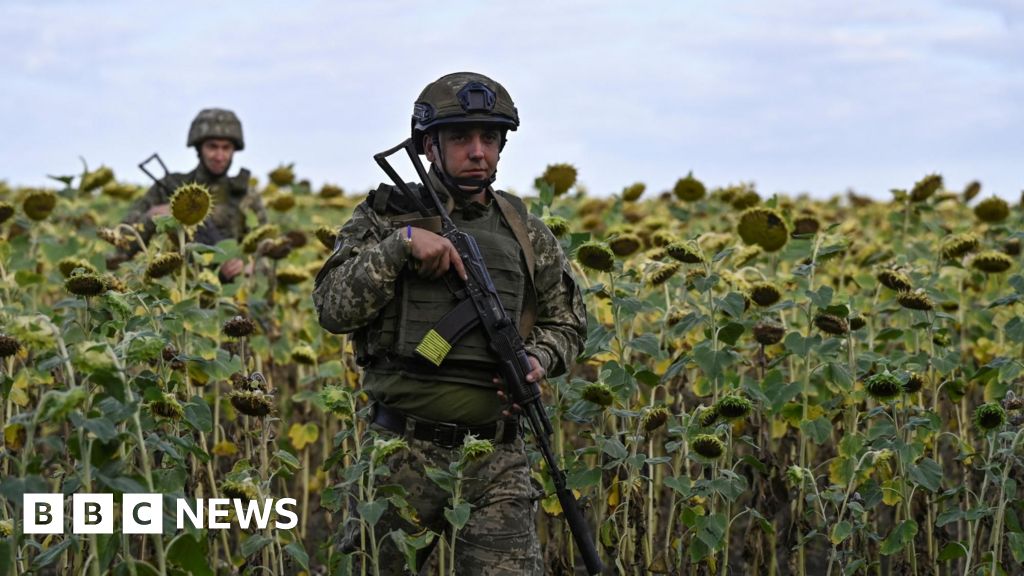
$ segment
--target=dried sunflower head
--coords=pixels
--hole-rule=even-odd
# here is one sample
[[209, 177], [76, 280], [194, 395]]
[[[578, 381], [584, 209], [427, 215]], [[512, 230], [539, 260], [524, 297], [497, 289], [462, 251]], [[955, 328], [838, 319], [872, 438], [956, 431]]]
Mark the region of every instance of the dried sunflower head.
[[343, 415], [350, 415], [352, 412], [352, 393], [347, 389], [340, 386], [331, 385], [324, 388], [320, 391], [320, 396], [328, 410], [334, 414]]
[[660, 286], [665, 283], [680, 270], [681, 266], [679, 263], [673, 262], [657, 264], [647, 277], [648, 284], [652, 286]]
[[342, 197], [344, 195], [344, 191], [342, 187], [335, 185], [325, 183], [321, 188], [319, 193], [321, 197], [326, 199]]
[[689, 264], [697, 264], [704, 262], [699, 249], [693, 242], [687, 241], [675, 241], [665, 246], [666, 252], [673, 258], [681, 262]]
[[668, 230], [659, 229], [652, 232], [650, 237], [651, 245], [655, 247], [665, 247], [677, 241], [677, 237]]
[[780, 300], [782, 295], [779, 289], [769, 282], [756, 282], [750, 287], [749, 296], [752, 301], [759, 306], [764, 307], [772, 306]]
[[669, 410], [663, 406], [656, 406], [645, 411], [641, 419], [641, 424], [645, 431], [651, 432], [665, 425], [670, 415]]
[[78, 271], [80, 272], [73, 274], [65, 280], [65, 287], [67, 291], [78, 296], [89, 297], [95, 296], [104, 292], [106, 288], [101, 277], [95, 273]]
[[753, 327], [753, 333], [756, 341], [765, 346], [773, 345], [779, 343], [785, 334], [785, 328], [780, 324], [769, 321], [761, 321]]
[[908, 377], [907, 381], [902, 386], [904, 393], [911, 394], [919, 392], [923, 387], [925, 383], [925, 379], [921, 374], [915, 373], [911, 373]]
[[58, 263], [58, 268], [64, 278], [69, 278], [76, 269], [81, 269], [86, 272], [97, 273], [96, 269], [91, 263], [84, 259], [72, 256], [61, 259]]
[[811, 216], [802, 216], [795, 219], [793, 223], [794, 227], [792, 234], [793, 236], [804, 235], [812, 235], [817, 233], [820, 228], [820, 223], [818, 219]]
[[152, 401], [149, 405], [150, 411], [154, 414], [172, 420], [179, 420], [184, 416], [184, 412], [183, 408], [176, 398], [172, 395], [167, 393], [163, 393], [160, 398]]
[[933, 309], [933, 305], [931, 299], [922, 291], [905, 291], [898, 293], [896, 298], [898, 303], [903, 307], [909, 309], [923, 311], [929, 311]]
[[296, 203], [294, 195], [288, 192], [281, 192], [272, 196], [267, 202], [267, 206], [278, 212], [286, 212], [294, 207]]
[[[258, 248], [261, 241], [276, 236], [280, 233], [279, 226], [272, 224], [266, 224], [258, 227], [246, 234], [242, 241], [242, 245], [243, 251], [247, 254], [255, 253]], [[333, 249], [333, 244], [329, 247]]]
[[315, 235], [320, 242], [329, 250], [334, 250], [337, 237], [337, 230], [329, 226], [324, 225], [317, 228]]
[[913, 287], [909, 277], [904, 273], [894, 270], [882, 270], [877, 274], [877, 278], [880, 283], [888, 288], [898, 292], [910, 291]]
[[708, 434], [699, 434], [692, 439], [690, 446], [692, 451], [705, 458], [711, 460], [717, 459], [722, 456], [725, 450], [724, 444], [718, 437]]
[[971, 232], [957, 234], [951, 235], [943, 239], [940, 248], [940, 252], [943, 258], [951, 260], [959, 258], [977, 249], [979, 244], [979, 238]]
[[678, 180], [673, 188], [673, 193], [677, 198], [686, 202], [694, 202], [699, 200], [704, 197], [706, 193], [706, 189], [703, 183], [694, 177], [691, 170], [686, 177]]
[[85, 192], [90, 192], [106, 185], [114, 180], [114, 173], [112, 169], [106, 166], [102, 165], [94, 171], [84, 173], [80, 181], [79, 189]]
[[241, 338], [249, 336], [255, 332], [255, 324], [251, 319], [246, 316], [241, 315], [237, 315], [223, 323], [222, 329], [224, 334], [233, 338]]
[[168, 252], [159, 254], [153, 258], [147, 267], [145, 273], [146, 277], [150, 279], [158, 279], [173, 273], [179, 269], [183, 264], [183, 260], [180, 254], [175, 252]]
[[273, 260], [281, 260], [287, 257], [292, 252], [292, 247], [287, 237], [282, 236], [277, 238], [263, 240], [260, 244], [258, 253], [267, 257]]
[[1020, 238], [1012, 238], [1003, 243], [1002, 251], [1006, 254], [1012, 256], [1019, 256], [1021, 252], [1021, 242]]
[[57, 197], [52, 191], [34, 189], [28, 191], [22, 202], [22, 209], [29, 218], [35, 221], [41, 221], [48, 217], [56, 205]]
[[549, 164], [540, 179], [552, 186], [555, 195], [558, 196], [565, 194], [576, 182], [577, 176], [577, 170], [573, 165], [565, 163]]
[[2, 224], [9, 219], [14, 215], [15, 211], [14, 207], [10, 204], [6, 202], [0, 201], [0, 224]]
[[250, 416], [262, 417], [270, 413], [273, 406], [273, 400], [272, 396], [261, 391], [249, 391], [235, 390], [229, 394], [231, 405], [241, 413]]
[[828, 334], [836, 336], [845, 335], [849, 330], [848, 322], [844, 319], [834, 315], [825, 313], [820, 313], [814, 317], [814, 323], [819, 329]]
[[758, 245], [767, 252], [775, 252], [782, 248], [789, 239], [789, 231], [785, 222], [777, 211], [773, 209], [760, 207], [748, 208], [741, 216], [737, 230], [740, 236], [746, 244], [754, 244]]
[[290, 164], [286, 165], [280, 165], [268, 174], [270, 181], [272, 182], [277, 186], [282, 187], [291, 185], [295, 181], [294, 164]]
[[390, 439], [378, 438], [375, 439], [372, 453], [374, 461], [378, 463], [382, 462], [397, 453], [403, 450], [410, 448], [404, 438], [388, 438]]
[[479, 439], [472, 435], [468, 435], [464, 437], [463, 443], [460, 449], [462, 455], [462, 459], [468, 462], [476, 461], [494, 452], [494, 445], [490, 440], [484, 439]]
[[543, 218], [544, 225], [546, 225], [555, 237], [561, 237], [568, 233], [570, 229], [570, 225], [567, 219], [557, 216], [547, 216]]
[[732, 207], [736, 210], [744, 210], [757, 205], [760, 201], [760, 197], [755, 190], [748, 188], [739, 189], [733, 196], [729, 202]]
[[231, 481], [225, 481], [221, 486], [221, 493], [227, 498], [232, 499], [236, 499], [244, 501], [257, 501], [259, 498], [259, 489], [253, 482], [248, 480], [243, 482]]
[[212, 198], [208, 189], [205, 185], [193, 182], [184, 184], [176, 189], [170, 201], [170, 210], [173, 217], [184, 226], [195, 226], [202, 222], [209, 214], [212, 204]]
[[718, 419], [720, 415], [717, 411], [716, 406], [712, 406], [708, 407], [702, 407], [697, 416], [697, 421], [701, 427], [711, 427]]
[[580, 396], [585, 400], [603, 407], [608, 407], [614, 402], [614, 396], [612, 390], [606, 384], [598, 382], [588, 383], [583, 389]]
[[646, 188], [645, 184], [641, 182], [638, 182], [624, 188], [622, 194], [623, 200], [627, 202], [634, 202], [640, 198], [644, 192]]
[[753, 410], [753, 404], [749, 399], [743, 396], [735, 394], [730, 394], [719, 399], [715, 406], [716, 413], [727, 419], [736, 419], [745, 417]]
[[887, 371], [869, 376], [864, 382], [865, 391], [872, 397], [880, 401], [886, 401], [895, 398], [902, 392], [903, 388], [902, 384], [896, 376]]
[[1001, 427], [1006, 421], [1006, 412], [1004, 408], [997, 403], [986, 403], [977, 407], [974, 414], [974, 424], [981, 430], [987, 432], [993, 431]]
[[992, 196], [983, 200], [976, 205], [974, 209], [974, 213], [977, 218], [983, 222], [990, 223], [997, 223], [1006, 219], [1009, 215], [1010, 211], [1008, 203], [1004, 200], [996, 196]]
[[964, 203], [969, 202], [980, 193], [981, 189], [981, 183], [976, 180], [969, 183], [965, 188], [963, 195], [963, 199]]
[[923, 202], [929, 198], [942, 187], [943, 183], [942, 175], [937, 174], [929, 174], [915, 184], [910, 193], [910, 200], [913, 202]]
[[610, 238], [607, 243], [609, 247], [616, 256], [623, 257], [627, 257], [637, 252], [642, 247], [643, 243], [640, 237], [633, 233], [623, 233]]
[[17, 338], [4, 334], [0, 334], [0, 359], [10, 357], [16, 355], [21, 348], [21, 343]]
[[298, 364], [305, 365], [315, 365], [317, 362], [317, 356], [315, 351], [308, 344], [302, 343], [293, 348], [291, 352], [291, 359]]
[[276, 278], [279, 284], [283, 286], [290, 286], [300, 284], [309, 278], [305, 270], [296, 266], [288, 265], [278, 269], [276, 273]]
[[1009, 256], [1001, 252], [995, 251], [985, 251], [975, 256], [971, 262], [972, 267], [987, 274], [996, 274], [1004, 272], [1013, 266], [1013, 259]]
[[855, 331], [865, 327], [867, 323], [865, 317], [858, 314], [853, 316], [848, 319], [849, 327], [851, 331]]
[[597, 241], [589, 241], [582, 244], [577, 248], [576, 257], [577, 261], [585, 267], [592, 270], [603, 272], [608, 272], [612, 270], [614, 266], [614, 254], [610, 248], [604, 243]]

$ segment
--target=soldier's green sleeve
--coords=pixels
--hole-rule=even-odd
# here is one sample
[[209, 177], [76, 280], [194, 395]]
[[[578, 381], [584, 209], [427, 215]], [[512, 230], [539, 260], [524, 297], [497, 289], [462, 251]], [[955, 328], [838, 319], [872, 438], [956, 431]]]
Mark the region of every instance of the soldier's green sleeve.
[[549, 376], [558, 376], [567, 372], [585, 344], [587, 331], [587, 317], [582, 295], [574, 278], [568, 261], [557, 239], [540, 219], [531, 214], [528, 218], [527, 228], [535, 254], [535, 267], [534, 278], [538, 304], [537, 322], [525, 342], [528, 353], [538, 358]]
[[394, 297], [396, 280], [407, 260], [404, 243], [386, 226], [369, 205], [363, 202], [354, 211], [350, 220], [340, 228], [334, 251], [316, 277], [313, 298], [321, 327], [333, 333], [349, 333], [365, 325]]

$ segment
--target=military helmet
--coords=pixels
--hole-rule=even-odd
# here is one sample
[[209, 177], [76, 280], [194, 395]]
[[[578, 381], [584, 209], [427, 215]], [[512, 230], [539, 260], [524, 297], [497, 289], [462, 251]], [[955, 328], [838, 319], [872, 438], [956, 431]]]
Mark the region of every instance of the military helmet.
[[244, 142], [241, 123], [235, 113], [229, 110], [217, 108], [202, 109], [192, 122], [189, 131], [187, 143], [188, 147], [198, 146], [204, 141], [211, 138], [220, 138], [230, 140], [234, 143], [236, 152], [244, 149]]
[[516, 130], [519, 124], [518, 112], [509, 94], [501, 84], [481, 74], [469, 72], [459, 72], [446, 75], [427, 85], [416, 100], [411, 122], [413, 143], [418, 153], [423, 153], [423, 134], [440, 126], [464, 123], [475, 123], [494, 124], [509, 130]]

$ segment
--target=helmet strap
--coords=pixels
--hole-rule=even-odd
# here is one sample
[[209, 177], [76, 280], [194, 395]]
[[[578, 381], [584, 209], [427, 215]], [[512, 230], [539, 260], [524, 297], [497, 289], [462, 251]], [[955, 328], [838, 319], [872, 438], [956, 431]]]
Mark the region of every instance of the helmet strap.
[[201, 149], [202, 145], [202, 142], [198, 143], [195, 147], [200, 164], [206, 172], [212, 176], [219, 177], [226, 177], [230, 169], [233, 162], [233, 156], [228, 162], [223, 174], [218, 175], [214, 175], [207, 165], [203, 157]]

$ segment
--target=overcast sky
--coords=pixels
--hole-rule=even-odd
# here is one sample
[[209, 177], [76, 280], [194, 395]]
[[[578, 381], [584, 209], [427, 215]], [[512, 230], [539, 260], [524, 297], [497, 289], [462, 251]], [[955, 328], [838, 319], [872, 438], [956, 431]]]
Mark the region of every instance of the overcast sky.
[[123, 179], [145, 181], [135, 164], [158, 151], [174, 171], [188, 171], [196, 164], [194, 151], [184, 146], [189, 123], [200, 108], [215, 106], [235, 109], [245, 125], [246, 149], [234, 161], [261, 176], [280, 163], [294, 162], [298, 175], [362, 192], [386, 179], [371, 156], [407, 137], [412, 103], [425, 84], [452, 70], [477, 70], [503, 83], [513, 96], [523, 125], [511, 136], [499, 166], [498, 185], [526, 194], [547, 163], [572, 162], [590, 193], [608, 194], [640, 180], [657, 193], [691, 170], [711, 187], [752, 180], [761, 194], [807, 192], [821, 197], [849, 189], [883, 198], [934, 170], [944, 174], [949, 189], [960, 190], [971, 179], [981, 179], [984, 192], [1017, 199], [1024, 183], [1024, 3], [1017, 0], [755, 0], [738, 2], [533, 0], [510, 2], [321, 1], [264, 2], [0, 1], [0, 178], [22, 186], [46, 184], [45, 175], [78, 173], [81, 154], [92, 167], [105, 162]]

